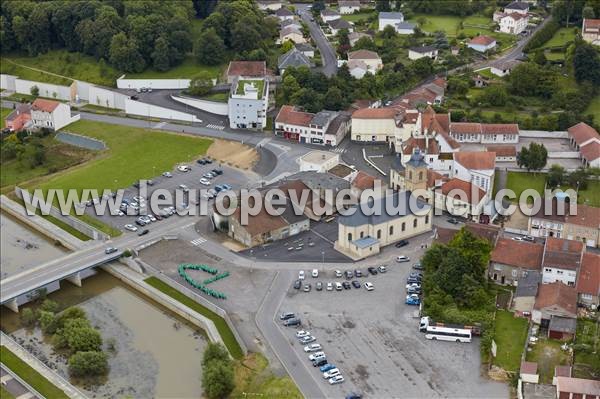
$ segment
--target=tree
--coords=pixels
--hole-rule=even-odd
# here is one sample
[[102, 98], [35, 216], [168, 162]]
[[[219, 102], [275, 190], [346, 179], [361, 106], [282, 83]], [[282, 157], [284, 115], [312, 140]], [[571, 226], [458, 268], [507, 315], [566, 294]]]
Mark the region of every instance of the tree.
[[235, 386], [234, 383], [234, 375], [233, 368], [230, 362], [225, 362], [220, 360], [216, 360], [203, 367], [202, 378], [202, 385], [206, 396], [210, 399], [218, 399], [227, 397], [233, 390]]
[[424, 78], [432, 74], [433, 70], [433, 60], [428, 57], [423, 57], [416, 60], [410, 65], [410, 67], [415, 75], [421, 78]]
[[45, 299], [42, 303], [41, 307], [40, 308], [41, 310], [53, 313], [55, 313], [58, 311], [59, 307], [58, 303], [49, 299]]
[[594, 19], [595, 17], [595, 13], [593, 7], [589, 6], [585, 6], [582, 11], [582, 17], [586, 19]]
[[220, 64], [225, 60], [226, 54], [226, 48], [223, 40], [217, 33], [214, 28], [210, 28], [203, 31], [198, 38], [194, 46], [194, 54], [198, 61], [206, 65], [216, 65]]
[[535, 52], [534, 59], [533, 59], [536, 64], [544, 66], [542, 65], [544, 65], [548, 62], [547, 61], [544, 50], [539, 50]]
[[40, 324], [41, 330], [46, 334], [53, 334], [56, 330], [57, 325], [55, 316], [53, 313], [45, 311], [39, 311], [39, 315], [38, 320]]
[[134, 40], [128, 39], [125, 33], [121, 32], [114, 36], [110, 44], [109, 57], [110, 55], [110, 62], [117, 68], [126, 72], [140, 72], [144, 70], [145, 66], [145, 62], [139, 52], [136, 44]]
[[70, 319], [65, 324], [63, 329], [58, 333], [63, 336], [70, 350], [74, 353], [82, 351], [97, 351], [101, 350], [102, 340], [100, 333], [90, 325], [87, 319]]
[[285, 40], [281, 45], [281, 52], [284, 54], [288, 52], [294, 48], [294, 44], [293, 41], [289, 40]]
[[285, 75], [283, 79], [283, 83], [281, 87], [278, 91], [278, 104], [282, 105], [291, 103], [292, 96], [300, 90], [300, 86], [296, 79], [293, 75], [289, 74], [287, 69]]
[[386, 12], [391, 11], [390, 1], [388, 0], [378, 0], [376, 3], [376, 10], [379, 12]]
[[577, 45], [575, 52], [573, 61], [574, 75], [576, 80], [580, 83], [585, 81], [589, 81], [596, 86], [600, 86], [600, 56], [594, 46], [584, 42], [582, 42]]
[[241, 20], [235, 24], [231, 31], [231, 43], [233, 48], [238, 52], [249, 51], [258, 47], [261, 41], [260, 26], [249, 17]]
[[327, 92], [324, 99], [324, 105], [325, 109], [332, 110], [338, 110], [342, 109], [344, 105], [344, 101], [343, 97], [342, 92], [339, 88], [335, 87], [330, 87]]
[[372, 51], [377, 51], [377, 47], [376, 45], [370, 37], [362, 37], [356, 41], [353, 47], [353, 50], [357, 50], [364, 49]]
[[578, 189], [583, 190], [587, 189], [588, 184], [589, 172], [586, 168], [580, 168], [575, 171], [569, 174], [568, 178], [568, 182], [571, 187]]
[[539, 144], [532, 141], [528, 147], [523, 147], [517, 155], [517, 163], [520, 168], [525, 167], [529, 171], [537, 171], [542, 169], [546, 165], [547, 161], [547, 150], [543, 144]]
[[30, 308], [26, 308], [21, 311], [21, 321], [25, 327], [32, 327], [36, 324], [37, 318], [37, 316], [35, 312]]
[[202, 366], [205, 367], [209, 364], [214, 361], [225, 361], [225, 362], [230, 360], [229, 353], [225, 347], [220, 343], [209, 343], [205, 349], [203, 355], [202, 362]]
[[188, 94], [196, 96], [203, 96], [209, 93], [213, 86], [212, 77], [205, 72], [204, 72], [195, 76], [191, 79], [190, 86], [187, 90]]
[[158, 71], [165, 71], [169, 69], [170, 65], [169, 53], [169, 49], [168, 42], [166, 38], [162, 36], [156, 39], [155, 44], [154, 50], [151, 55], [152, 60], [154, 69]]
[[39, 95], [39, 89], [37, 85], [35, 85], [30, 88], [30, 94], [35, 97], [38, 97]]
[[71, 356], [68, 362], [70, 374], [76, 377], [96, 376], [106, 374], [108, 370], [108, 362], [106, 353], [95, 351], [87, 351], [85, 352], [78, 352]]
[[549, 187], [553, 189], [563, 184], [565, 180], [565, 170], [562, 166], [557, 164], [553, 164], [550, 168], [547, 177], [546, 181]]

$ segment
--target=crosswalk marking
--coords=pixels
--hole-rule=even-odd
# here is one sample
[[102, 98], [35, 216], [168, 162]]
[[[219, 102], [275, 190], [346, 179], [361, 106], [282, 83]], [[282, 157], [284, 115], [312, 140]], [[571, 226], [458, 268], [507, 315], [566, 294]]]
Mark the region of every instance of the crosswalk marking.
[[222, 130], [226, 127], [222, 125], [208, 124], [206, 127], [218, 130]]
[[337, 147], [330, 151], [337, 153], [341, 153], [339, 154], [345, 153], [346, 149], [344, 148]]
[[198, 238], [189, 242], [194, 246], [198, 246], [207, 241], [205, 238], [201, 237]]

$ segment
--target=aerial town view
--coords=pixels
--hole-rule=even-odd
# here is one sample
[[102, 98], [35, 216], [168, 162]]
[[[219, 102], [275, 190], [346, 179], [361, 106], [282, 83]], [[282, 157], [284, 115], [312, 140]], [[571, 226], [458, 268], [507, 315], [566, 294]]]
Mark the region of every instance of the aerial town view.
[[411, 398], [600, 399], [600, 0], [2, 0], [0, 8], [0, 399], [116, 398], [225, 399]]

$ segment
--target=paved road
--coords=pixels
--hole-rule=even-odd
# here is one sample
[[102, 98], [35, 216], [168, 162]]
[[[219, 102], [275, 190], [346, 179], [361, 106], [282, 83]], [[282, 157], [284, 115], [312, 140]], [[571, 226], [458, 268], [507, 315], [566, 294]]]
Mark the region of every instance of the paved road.
[[276, 319], [278, 310], [286, 295], [289, 284], [294, 274], [292, 271], [279, 271], [274, 279], [256, 315], [255, 322], [271, 348], [301, 391], [305, 398], [322, 398], [326, 396], [319, 386], [322, 381], [317, 381], [311, 374], [306, 362], [297, 355], [292, 346], [281, 330], [279, 324]]
[[294, 4], [303, 21], [308, 25], [311, 36], [317, 45], [322, 57], [323, 65], [320, 70], [327, 76], [330, 77], [337, 73], [337, 55], [332, 45], [327, 39], [318, 25], [312, 18], [311, 12], [309, 8], [307, 8], [309, 4], [301, 3]]

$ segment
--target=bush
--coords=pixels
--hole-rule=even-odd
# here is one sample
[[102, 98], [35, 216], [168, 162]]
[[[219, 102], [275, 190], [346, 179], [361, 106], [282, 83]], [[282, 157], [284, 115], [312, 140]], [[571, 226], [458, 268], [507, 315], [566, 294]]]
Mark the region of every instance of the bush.
[[202, 366], [205, 367], [209, 364], [214, 361], [224, 361], [226, 362], [230, 360], [228, 351], [226, 349], [222, 344], [218, 343], [209, 343], [204, 352], [202, 362]]
[[87, 351], [98, 351], [101, 349], [102, 341], [101, 335], [97, 330], [90, 326], [88, 321], [85, 319], [71, 319], [66, 322], [64, 327], [61, 331], [60, 335], [64, 337], [69, 348], [72, 352]]
[[71, 356], [68, 362], [70, 374], [76, 377], [96, 376], [106, 374], [108, 370], [108, 363], [106, 354], [102, 352], [92, 351], [87, 351], [85, 352], [79, 352]]
[[55, 313], [58, 311], [59, 307], [58, 303], [54, 301], [47, 299], [45, 299], [42, 304], [40, 308], [41, 310], [53, 313]]
[[36, 324], [37, 320], [37, 316], [34, 311], [30, 308], [26, 308], [22, 310], [21, 315], [21, 320], [22, 324], [26, 327], [32, 327]]
[[534, 49], [539, 48], [552, 38], [555, 33], [560, 29], [560, 25], [554, 20], [551, 20], [541, 29], [534, 34], [528, 43], [524, 46], [523, 51], [527, 53]]
[[50, 312], [44, 311], [43, 310], [39, 312], [39, 318], [38, 318], [42, 332], [45, 334], [54, 334], [57, 329], [57, 320], [54, 314]]
[[231, 362], [226, 362], [218, 360], [214, 360], [203, 368], [202, 383], [205, 395], [210, 399], [218, 399], [227, 397], [233, 390], [235, 386], [234, 383], [234, 371]]

